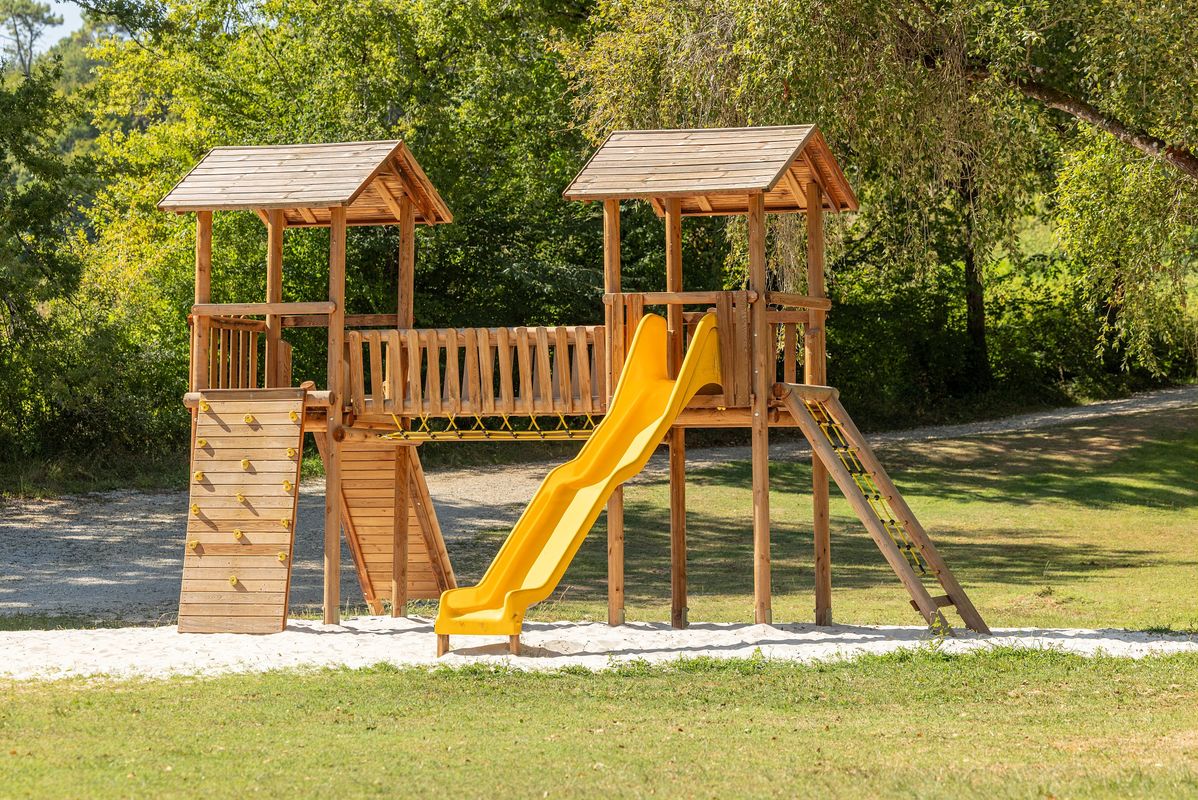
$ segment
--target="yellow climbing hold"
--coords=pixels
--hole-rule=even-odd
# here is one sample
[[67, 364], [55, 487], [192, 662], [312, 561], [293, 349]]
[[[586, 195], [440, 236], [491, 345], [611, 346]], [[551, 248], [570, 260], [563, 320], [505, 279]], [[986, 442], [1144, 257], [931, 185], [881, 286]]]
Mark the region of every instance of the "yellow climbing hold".
[[238, 540], [242, 539], [244, 535], [243, 531], [240, 529], [233, 529], [233, 537]]
[[205, 399], [201, 399], [198, 406], [201, 412], [207, 412], [211, 409], [209, 404]]
[[206, 439], [198, 438], [196, 441], [196, 446], [199, 448], [206, 448], [208, 444]]
[[289, 413], [289, 417], [292, 422], [298, 422], [299, 418], [298, 412], [292, 409]]
[[280, 525], [284, 527], [290, 527], [290, 518], [281, 518], [279, 521]]
[[196, 540], [190, 540], [187, 544], [188, 548], [193, 551], [197, 549], [200, 543]]
[[235, 496], [238, 502], [242, 503], [246, 503], [246, 498], [243, 492], [238, 491]]
[[255, 422], [255, 417], [251, 414], [244, 414], [243, 421], [248, 425], [253, 425]]
[[191, 513], [195, 516], [200, 516], [200, 507], [196, 504], [191, 504]]
[[246, 471], [250, 470], [251, 466], [250, 458], [242, 458], [240, 464], [241, 462], [241, 468]]
[[288, 480], [283, 480], [282, 485], [285, 492], [288, 493], [292, 492], [293, 487], [292, 483]]
[[288, 447], [286, 453], [288, 459], [294, 459], [298, 453], [294, 447]]
[[204, 475], [203, 471], [199, 471], [197, 470], [194, 474], [194, 478], [196, 482], [202, 482], [204, 479]]
[[287, 555], [286, 552], [280, 551], [277, 555], [277, 559], [281, 562], [286, 563], [287, 559]]
[[232, 586], [237, 586], [239, 582], [238, 578], [234, 575], [230, 575], [228, 579], [229, 584]]

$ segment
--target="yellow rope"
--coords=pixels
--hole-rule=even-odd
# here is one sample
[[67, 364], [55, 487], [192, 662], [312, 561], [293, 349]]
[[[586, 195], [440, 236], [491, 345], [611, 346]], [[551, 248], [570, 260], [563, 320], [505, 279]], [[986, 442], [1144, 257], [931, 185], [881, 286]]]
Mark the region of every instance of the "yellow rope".
[[499, 428], [488, 428], [482, 415], [472, 414], [474, 422], [468, 429], [459, 426], [456, 415], [446, 415], [444, 427], [435, 428], [428, 414], [423, 414], [415, 418], [419, 424], [413, 429], [405, 429], [399, 417], [394, 414], [390, 415], [397, 430], [384, 434], [380, 438], [401, 441], [558, 441], [587, 439], [596, 427], [592, 414], [585, 414], [585, 425], [580, 428], [572, 428], [564, 413], [556, 413], [557, 425], [551, 428], [542, 427], [538, 415], [529, 415], [529, 429], [520, 431], [513, 427], [511, 417], [506, 414], [499, 415]]

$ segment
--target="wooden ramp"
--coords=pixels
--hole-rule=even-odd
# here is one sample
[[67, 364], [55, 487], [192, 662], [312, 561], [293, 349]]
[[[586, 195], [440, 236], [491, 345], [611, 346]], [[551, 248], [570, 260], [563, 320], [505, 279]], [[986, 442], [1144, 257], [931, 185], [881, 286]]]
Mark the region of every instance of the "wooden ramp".
[[[443, 591], [456, 587], [456, 581], [428, 489], [416, 447], [372, 442], [341, 443], [343, 529], [354, 561], [365, 600], [374, 614], [382, 613], [384, 601], [391, 601], [393, 582], [404, 570], [394, 571], [394, 553], [398, 537], [406, 526], [406, 599], [438, 599]], [[396, 488], [402, 496], [402, 475], [406, 469], [408, 480], [406, 503], [400, 502], [400, 508], [406, 507], [406, 513], [396, 514]], [[317, 441], [323, 455], [327, 446], [326, 437], [317, 434]]]
[[[940, 609], [953, 606], [969, 629], [988, 634], [990, 630], [953, 574], [908, 505], [843, 407], [834, 388], [799, 384], [779, 384], [776, 389], [812, 447], [910, 595], [912, 605], [935, 631], [951, 631]], [[920, 577], [929, 574], [935, 578], [944, 591], [943, 595], [932, 597]]]
[[305, 389], [215, 390], [202, 393], [193, 428], [188, 522], [178, 625], [180, 632], [220, 632], [271, 633], [281, 631], [286, 624], [304, 424]]

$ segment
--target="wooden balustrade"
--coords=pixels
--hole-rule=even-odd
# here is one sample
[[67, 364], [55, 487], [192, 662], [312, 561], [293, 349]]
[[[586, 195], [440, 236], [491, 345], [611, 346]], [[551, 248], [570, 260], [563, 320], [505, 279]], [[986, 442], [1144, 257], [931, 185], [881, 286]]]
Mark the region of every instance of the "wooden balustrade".
[[[265, 321], [237, 316], [214, 316], [208, 318], [208, 351], [204, 356], [206, 367], [207, 389], [247, 389], [264, 388], [264, 375], [261, 368], [264, 357], [266, 325]], [[291, 386], [292, 349], [288, 342], [280, 341], [280, 386]], [[196, 338], [193, 332], [192, 358], [196, 358]]]
[[382, 415], [446, 417], [450, 416], [557, 415], [601, 414], [607, 409], [607, 392], [603, 326], [548, 327], [371, 330], [347, 332], [350, 370], [348, 397], [354, 413], [361, 418]]

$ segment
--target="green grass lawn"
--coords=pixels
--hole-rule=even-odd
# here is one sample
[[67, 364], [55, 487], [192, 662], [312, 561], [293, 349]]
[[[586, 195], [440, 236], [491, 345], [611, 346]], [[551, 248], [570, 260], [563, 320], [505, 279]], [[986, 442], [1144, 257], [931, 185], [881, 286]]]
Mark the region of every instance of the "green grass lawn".
[[[950, 657], [931, 647], [922, 651], [827, 665], [695, 661], [655, 667], [632, 665], [601, 673], [526, 674], [491, 670], [338, 670], [154, 681], [0, 682], [0, 797], [244, 797], [248, 796], [553, 797], [1064, 797], [1198, 797], [1198, 654], [1133, 660], [1008, 651]], [[1198, 629], [1198, 415], [1191, 410], [1086, 422], [1044, 431], [882, 448], [879, 454], [992, 626], [1071, 626], [1185, 630]], [[752, 588], [748, 465], [737, 463], [691, 472], [689, 486], [691, 620], [747, 621]], [[918, 623], [899, 585], [842, 500], [833, 502], [834, 614], [843, 623]], [[773, 467], [775, 617], [779, 622], [811, 619], [810, 467], [781, 462]], [[629, 619], [668, 619], [668, 486], [653, 480], [629, 489], [627, 590]], [[534, 610], [537, 619], [605, 618], [605, 534], [601, 525], [586, 542], [556, 598]], [[480, 575], [506, 531], [494, 531], [450, 551], [463, 583]], [[70, 624], [57, 618], [8, 627]]]
[[0, 711], [0, 795], [7, 797], [403, 797], [408, 798], [605, 797], [1174, 797], [1198, 794], [1198, 656], [1127, 660], [1082, 658], [1051, 653], [999, 652], [954, 658], [929, 651], [811, 667], [754, 662], [685, 662], [669, 667], [628, 666], [604, 673], [525, 674], [490, 670], [344, 670], [93, 685], [83, 682], [9, 684]]
[[[1193, 409], [1095, 420], [1034, 432], [879, 447], [880, 458], [991, 626], [1044, 626], [1198, 630], [1198, 414]], [[752, 621], [752, 544], [749, 464], [738, 462], [688, 473], [689, 618], [694, 621]], [[833, 617], [845, 623], [919, 624], [904, 591], [837, 490], [832, 487]], [[810, 621], [813, 610], [810, 468], [808, 463], [774, 463], [772, 470], [774, 620]], [[668, 483], [663, 479], [633, 485], [626, 490], [626, 591], [629, 620], [669, 620], [669, 548]], [[606, 619], [606, 534], [602, 516], [552, 599], [532, 610], [535, 619]], [[451, 555], [461, 582], [477, 580], [508, 531], [487, 531], [467, 546], [451, 546]]]

